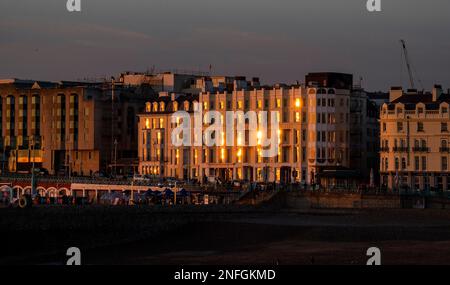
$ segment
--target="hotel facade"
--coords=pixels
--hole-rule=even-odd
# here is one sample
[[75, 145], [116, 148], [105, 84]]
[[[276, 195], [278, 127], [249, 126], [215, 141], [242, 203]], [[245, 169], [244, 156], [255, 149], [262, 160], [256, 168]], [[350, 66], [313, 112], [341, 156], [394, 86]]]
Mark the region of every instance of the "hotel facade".
[[[207, 78], [202, 79], [209, 88], [197, 94], [160, 93], [160, 97], [146, 103], [145, 112], [139, 114], [139, 172], [143, 175], [151, 175], [204, 182], [209, 181], [222, 181], [241, 180], [284, 183], [301, 182], [308, 184], [315, 184], [322, 173], [329, 170], [349, 169], [351, 165], [350, 147], [352, 80], [352, 75], [330, 73], [317, 73], [306, 76], [306, 85], [291, 85], [259, 86], [259, 80], [246, 81], [243, 77], [233, 78], [231, 87], [225, 90], [218, 90], [217, 83]], [[233, 146], [187, 146], [175, 147], [172, 143], [171, 133], [181, 122], [172, 123], [172, 113], [183, 110], [189, 113], [192, 126], [194, 122], [195, 105], [203, 111], [217, 111], [225, 117], [227, 111], [256, 111], [274, 111], [279, 120], [279, 151], [275, 157], [261, 157], [261, 145], [249, 146], [250, 134], [247, 125], [244, 137], [234, 134], [236, 142]], [[227, 130], [223, 129], [216, 135], [226, 140], [223, 134]], [[204, 123], [201, 130], [205, 131], [208, 125]], [[367, 126], [359, 125], [365, 132]]]
[[449, 107], [450, 99], [449, 94], [443, 94], [441, 86], [436, 85], [431, 93], [419, 93], [415, 90], [404, 91], [400, 88], [392, 88], [390, 94], [390, 102], [382, 105], [380, 122], [381, 132], [381, 150], [380, 159], [381, 183], [390, 190], [406, 189], [411, 190], [425, 190], [446, 191], [450, 189], [449, 167], [450, 151], [449, 145], [450, 141], [449, 125], [450, 117]]
[[111, 83], [45, 82], [12, 79], [10, 80], [0, 80], [0, 131], [1, 135], [0, 146], [2, 157], [2, 173], [30, 172], [34, 160], [36, 168], [46, 169], [51, 174], [82, 176], [90, 176], [98, 172], [111, 172], [112, 168], [118, 169], [122, 166], [121, 162], [131, 167], [137, 167], [137, 119], [136, 114], [142, 111], [148, 96], [134, 93], [134, 91], [117, 86], [114, 93], [114, 102]]

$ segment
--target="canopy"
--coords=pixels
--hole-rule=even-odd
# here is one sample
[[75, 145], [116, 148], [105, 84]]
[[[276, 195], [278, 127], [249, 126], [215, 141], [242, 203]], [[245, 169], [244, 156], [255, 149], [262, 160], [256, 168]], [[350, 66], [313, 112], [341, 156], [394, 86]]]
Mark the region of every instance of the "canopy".
[[177, 191], [177, 196], [184, 197], [190, 196], [190, 192], [186, 191], [185, 189], [181, 189], [178, 193]]
[[174, 192], [168, 188], [163, 191], [163, 195], [168, 196], [173, 196], [174, 194]]

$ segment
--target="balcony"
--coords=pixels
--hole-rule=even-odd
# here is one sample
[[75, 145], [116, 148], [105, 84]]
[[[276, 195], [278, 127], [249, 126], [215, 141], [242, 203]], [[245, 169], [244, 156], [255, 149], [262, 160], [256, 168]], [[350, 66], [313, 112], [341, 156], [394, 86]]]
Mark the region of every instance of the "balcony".
[[428, 152], [431, 150], [427, 147], [414, 147], [413, 150], [415, 152]]
[[443, 153], [449, 153], [450, 152], [450, 148], [448, 147], [440, 147], [440, 152]]
[[390, 149], [389, 147], [381, 147], [380, 150], [380, 152], [387, 153], [391, 150]]
[[393, 150], [395, 152], [408, 152], [408, 148], [406, 147], [394, 147]]

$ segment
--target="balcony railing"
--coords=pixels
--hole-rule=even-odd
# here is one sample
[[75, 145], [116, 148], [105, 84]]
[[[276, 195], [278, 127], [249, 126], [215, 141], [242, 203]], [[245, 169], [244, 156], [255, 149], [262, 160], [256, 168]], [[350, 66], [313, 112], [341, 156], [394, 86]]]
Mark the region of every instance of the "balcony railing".
[[380, 150], [380, 152], [389, 152], [390, 150], [390, 148], [388, 147], [381, 147]]
[[414, 147], [413, 150], [415, 152], [429, 152], [430, 150], [430, 148], [426, 147]]
[[395, 152], [408, 152], [408, 148], [406, 147], [394, 147], [393, 150]]
[[448, 147], [440, 147], [440, 152], [442, 153], [446, 153], [450, 152], [450, 148]]

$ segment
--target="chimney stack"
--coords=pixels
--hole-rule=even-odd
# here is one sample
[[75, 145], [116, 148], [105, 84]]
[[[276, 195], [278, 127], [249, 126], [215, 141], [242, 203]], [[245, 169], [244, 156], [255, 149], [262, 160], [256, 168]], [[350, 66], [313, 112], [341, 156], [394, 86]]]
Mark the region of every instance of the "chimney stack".
[[391, 87], [390, 92], [389, 101], [391, 102], [403, 96], [403, 91], [402, 87]]
[[435, 102], [437, 101], [442, 94], [442, 86], [440, 85], [434, 85], [432, 92], [432, 101]]

